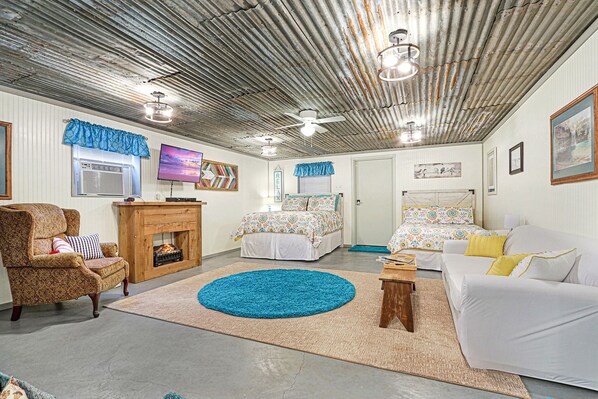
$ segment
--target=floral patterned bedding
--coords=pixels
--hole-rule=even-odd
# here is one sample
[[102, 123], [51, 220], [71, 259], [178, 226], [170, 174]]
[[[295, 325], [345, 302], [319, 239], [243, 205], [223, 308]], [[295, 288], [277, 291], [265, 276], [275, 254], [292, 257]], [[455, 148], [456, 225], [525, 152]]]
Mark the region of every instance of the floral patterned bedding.
[[265, 232], [277, 233], [296, 234], [305, 235], [312, 243], [315, 248], [319, 246], [322, 240], [323, 236], [336, 231], [342, 229], [343, 225], [342, 217], [339, 212], [321, 211], [277, 211], [275, 212], [258, 212], [250, 213], [244, 216], [238, 229], [235, 235], [235, 240], [241, 239], [245, 234], [249, 234]]
[[467, 239], [469, 234], [478, 234], [485, 230], [475, 224], [445, 224], [403, 223], [394, 233], [387, 247], [393, 253], [397, 252], [403, 249], [420, 249], [436, 251], [443, 251], [444, 240], [463, 240]]

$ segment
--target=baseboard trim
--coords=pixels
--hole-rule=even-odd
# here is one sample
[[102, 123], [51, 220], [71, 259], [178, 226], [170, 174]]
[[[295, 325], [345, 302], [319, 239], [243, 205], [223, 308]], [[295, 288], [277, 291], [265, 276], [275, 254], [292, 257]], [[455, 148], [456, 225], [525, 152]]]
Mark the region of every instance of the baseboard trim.
[[208, 255], [202, 256], [202, 260], [210, 259], [211, 258], [222, 255], [238, 251], [240, 251], [240, 248], [236, 248], [232, 249], [226, 250], [223, 251]]
[[12, 302], [8, 302], [6, 303], [0, 304], [0, 311], [5, 311], [3, 310], [11, 309], [12, 307]]

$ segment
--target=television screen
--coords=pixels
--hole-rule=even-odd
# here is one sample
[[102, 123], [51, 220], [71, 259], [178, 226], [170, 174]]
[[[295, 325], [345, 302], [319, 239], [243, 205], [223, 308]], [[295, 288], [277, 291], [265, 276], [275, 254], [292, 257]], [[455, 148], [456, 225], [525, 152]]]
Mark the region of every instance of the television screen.
[[203, 154], [199, 152], [162, 144], [160, 154], [158, 176], [158, 180], [165, 180], [197, 183], [200, 181], [201, 173], [201, 169]]

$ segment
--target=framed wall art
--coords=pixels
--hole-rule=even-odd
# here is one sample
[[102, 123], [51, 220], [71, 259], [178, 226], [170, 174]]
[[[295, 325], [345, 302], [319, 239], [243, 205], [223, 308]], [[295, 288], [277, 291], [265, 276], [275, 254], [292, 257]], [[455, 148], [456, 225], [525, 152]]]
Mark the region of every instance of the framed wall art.
[[509, 174], [512, 175], [517, 174], [523, 172], [524, 168], [524, 145], [522, 141], [509, 150]]
[[444, 178], [457, 177], [461, 177], [462, 170], [462, 166], [461, 162], [455, 162], [451, 163], [441, 163], [419, 164], [414, 164], [414, 178], [417, 179]]
[[597, 152], [598, 144], [598, 137], [596, 133], [596, 126], [598, 122], [598, 84], [552, 115], [550, 119], [551, 145], [551, 181], [552, 185], [588, 180], [598, 178]]
[[202, 190], [225, 191], [238, 191], [238, 166], [236, 165], [218, 162], [204, 159], [202, 162], [202, 170], [200, 182], [195, 184], [196, 189]]
[[487, 153], [486, 164], [487, 195], [497, 195], [497, 151], [496, 147]]
[[0, 200], [12, 200], [12, 164], [11, 160], [12, 138], [12, 124], [7, 122], [0, 121]]
[[274, 198], [274, 202], [283, 202], [284, 196], [283, 174], [283, 170], [278, 165], [274, 171], [273, 178]]

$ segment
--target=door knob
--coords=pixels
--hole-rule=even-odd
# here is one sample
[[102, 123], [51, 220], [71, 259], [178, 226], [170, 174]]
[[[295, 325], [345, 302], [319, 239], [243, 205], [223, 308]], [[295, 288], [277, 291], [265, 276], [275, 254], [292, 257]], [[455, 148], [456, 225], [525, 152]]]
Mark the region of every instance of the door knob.
[[361, 202], [358, 198], [358, 200], [356, 200], [356, 204], [358, 207], [361, 203]]

